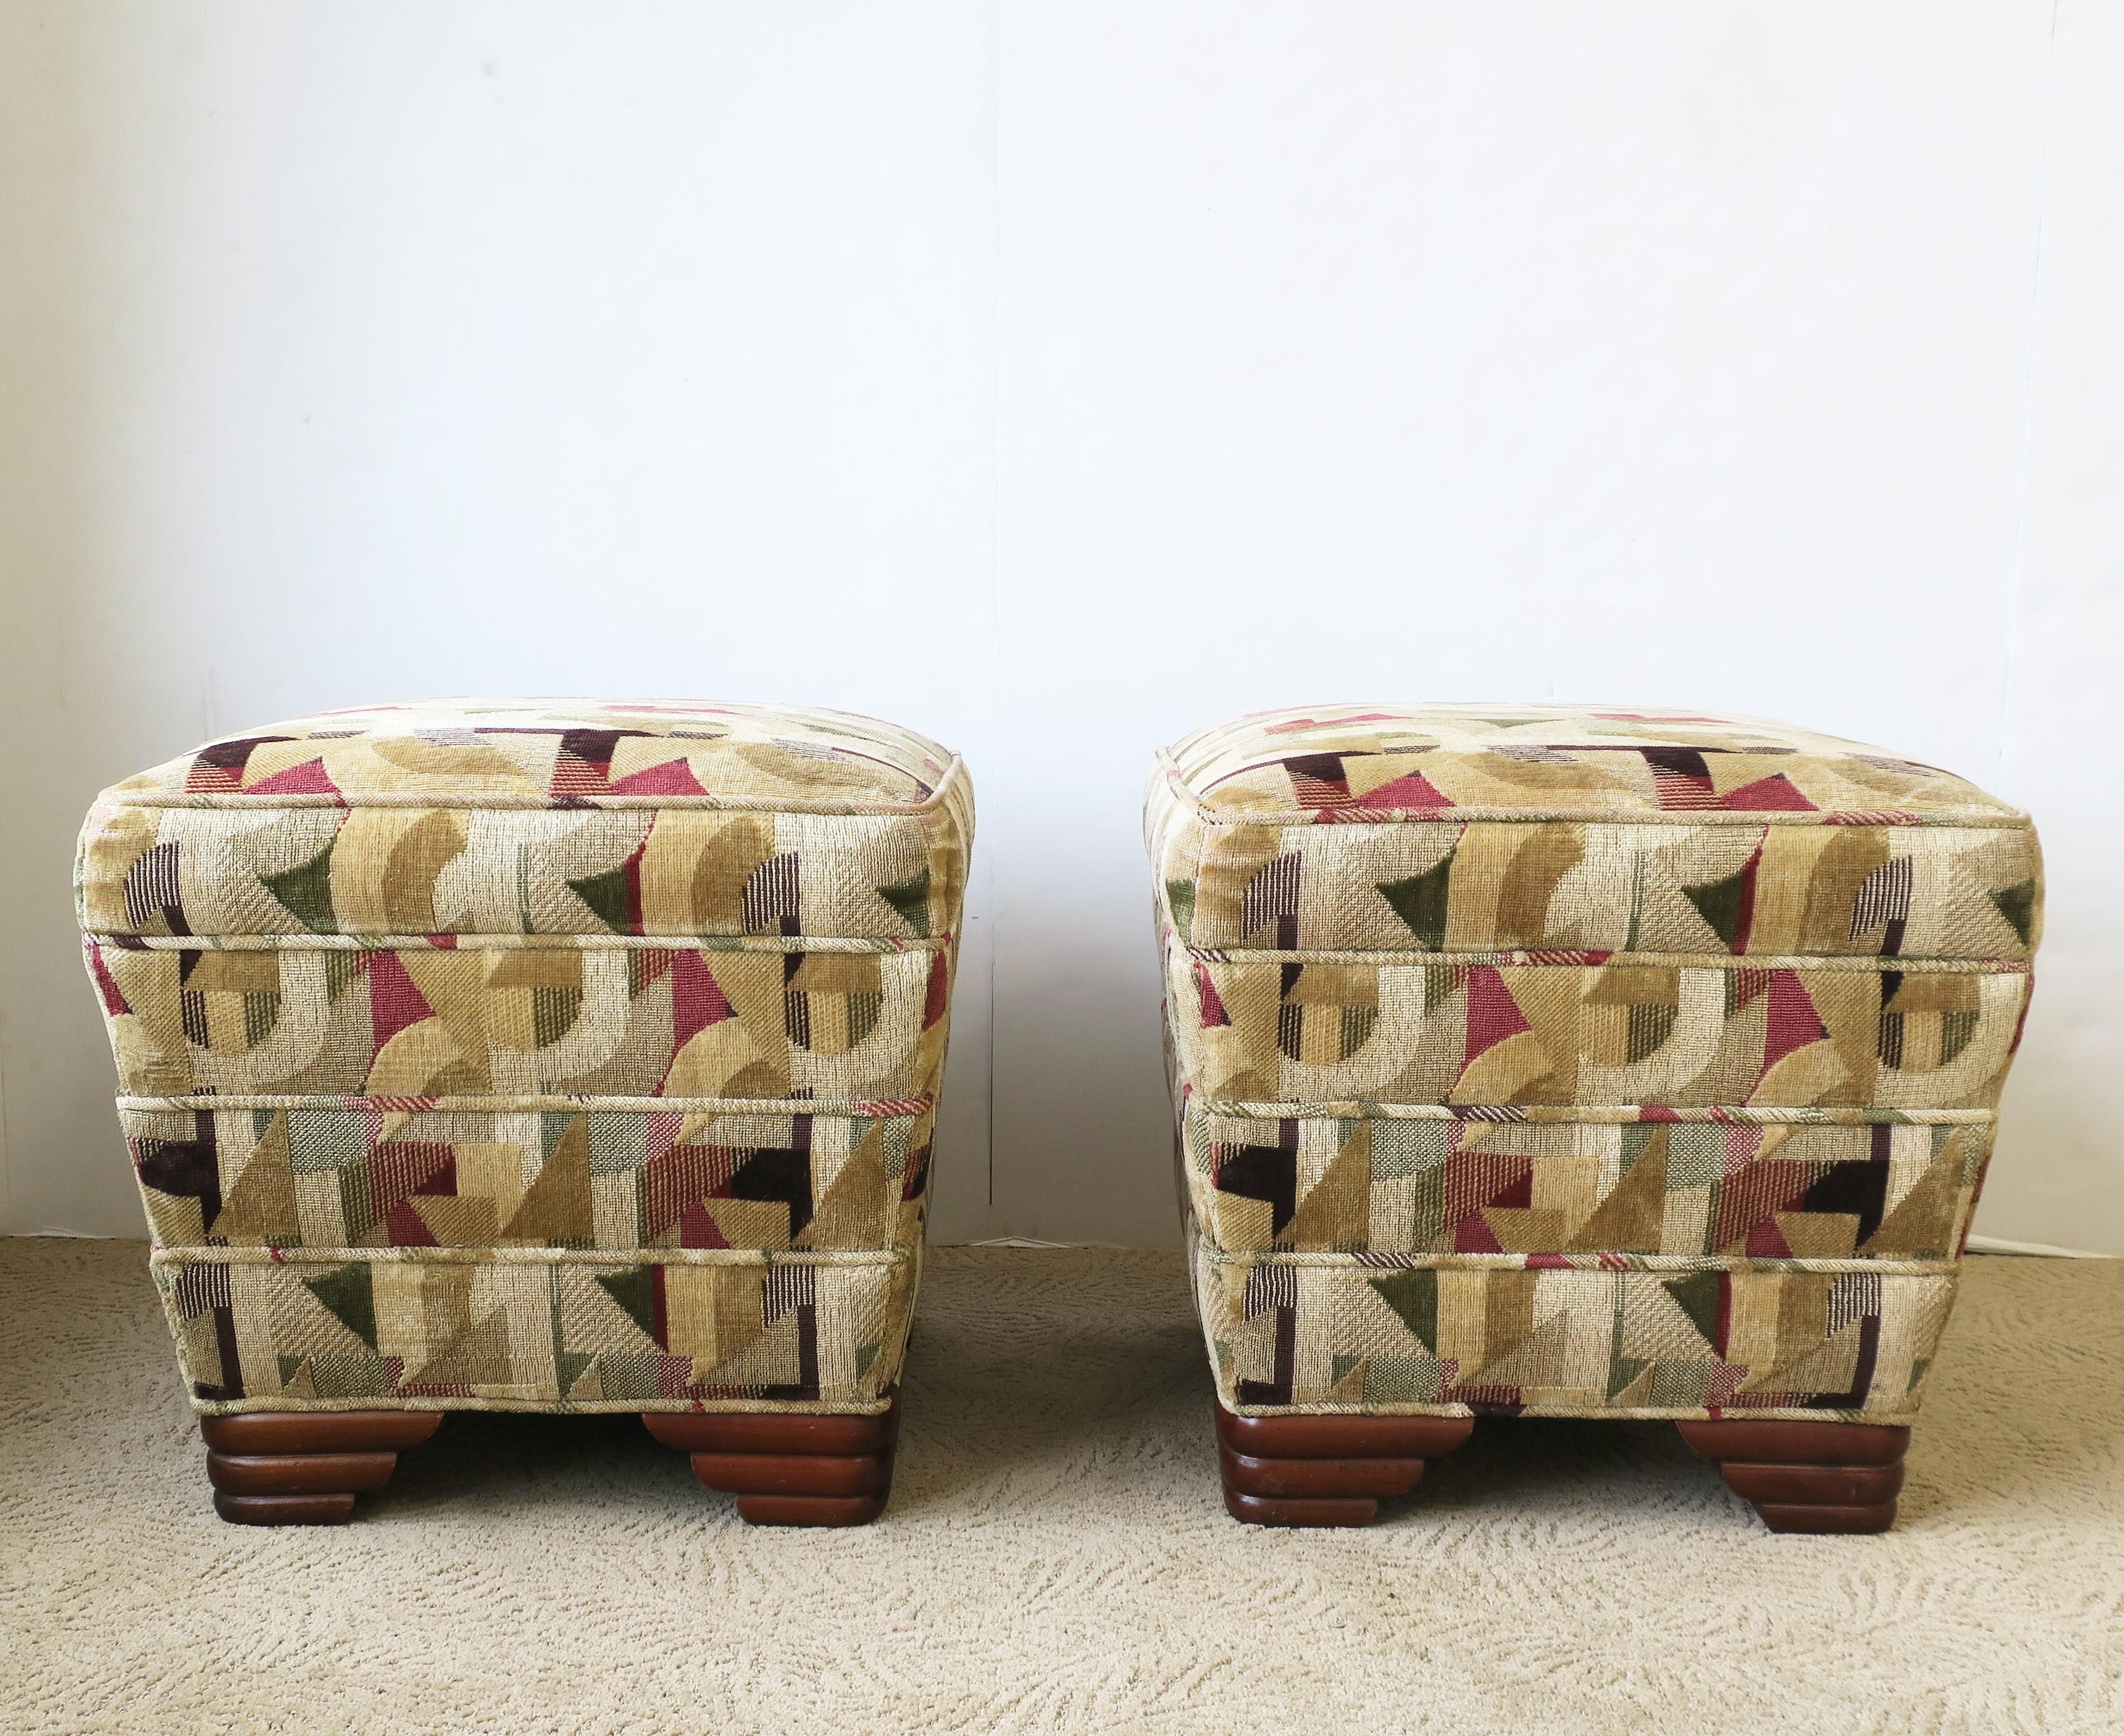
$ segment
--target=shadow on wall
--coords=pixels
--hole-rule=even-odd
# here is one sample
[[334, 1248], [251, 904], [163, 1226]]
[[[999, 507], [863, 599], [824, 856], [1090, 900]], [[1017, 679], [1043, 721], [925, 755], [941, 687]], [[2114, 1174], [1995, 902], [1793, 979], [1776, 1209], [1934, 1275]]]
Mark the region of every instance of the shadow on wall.
[[0, 1231], [141, 1233], [110, 1096], [109, 1057], [82, 966], [70, 895], [71, 852], [81, 818], [94, 793], [178, 732], [196, 730], [208, 706], [195, 671], [172, 656], [161, 626], [182, 601], [125, 579], [139, 559], [139, 427], [125, 407], [141, 377], [169, 364], [139, 353], [170, 340], [126, 316], [140, 285], [140, 231], [181, 219], [171, 210], [101, 211], [112, 152], [141, 148], [101, 22], [82, 13], [14, 18], [0, 28], [0, 209], [9, 213], [9, 268], [0, 274], [0, 327], [9, 335], [0, 387], [0, 563], [7, 573], [4, 631], [0, 631], [0, 726], [11, 745], [0, 771]]

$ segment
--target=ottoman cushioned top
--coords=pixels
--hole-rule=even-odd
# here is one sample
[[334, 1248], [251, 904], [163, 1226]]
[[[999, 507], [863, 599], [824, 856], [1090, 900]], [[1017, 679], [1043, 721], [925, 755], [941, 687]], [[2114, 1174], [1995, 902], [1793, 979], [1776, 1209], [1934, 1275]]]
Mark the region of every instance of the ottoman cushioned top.
[[933, 743], [886, 723], [833, 711], [722, 706], [469, 700], [332, 713], [214, 743], [106, 791], [88, 819], [80, 865], [81, 915], [91, 932], [148, 935], [521, 933], [772, 934], [888, 940], [929, 936], [956, 901], [972, 805], [961, 763]]
[[1652, 711], [1349, 706], [1259, 715], [1196, 734], [1163, 756], [1150, 800], [1153, 855], [1168, 884], [1185, 889], [1174, 913], [1196, 945], [1455, 951], [1521, 948], [2026, 959], [2034, 947], [2039, 860], [2028, 818], [1959, 778], [1877, 749], [1774, 725]]

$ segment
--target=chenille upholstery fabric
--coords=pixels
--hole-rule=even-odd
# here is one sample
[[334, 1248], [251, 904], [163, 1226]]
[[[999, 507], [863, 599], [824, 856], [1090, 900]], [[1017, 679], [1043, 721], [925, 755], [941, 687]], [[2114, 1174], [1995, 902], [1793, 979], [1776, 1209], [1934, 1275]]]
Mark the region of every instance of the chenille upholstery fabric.
[[965, 768], [936, 744], [890, 725], [831, 711], [688, 704], [456, 701], [323, 715], [219, 741], [104, 791], [83, 828], [76, 874], [85, 957], [118, 1063], [120, 1114], [155, 1240], [151, 1260], [196, 1407], [204, 1411], [352, 1408], [879, 1410], [896, 1378], [917, 1286], [972, 808]]
[[1914, 1415], [1944, 1321], [2027, 1000], [2041, 917], [2041, 856], [2028, 818], [1955, 777], [1883, 751], [1769, 723], [1617, 708], [1349, 706], [1261, 714], [1199, 733], [1159, 757], [1148, 795], [1182, 1189], [1197, 1303], [1224, 1403], [1230, 1409], [1701, 1417], [1723, 1414], [1901, 1423]]

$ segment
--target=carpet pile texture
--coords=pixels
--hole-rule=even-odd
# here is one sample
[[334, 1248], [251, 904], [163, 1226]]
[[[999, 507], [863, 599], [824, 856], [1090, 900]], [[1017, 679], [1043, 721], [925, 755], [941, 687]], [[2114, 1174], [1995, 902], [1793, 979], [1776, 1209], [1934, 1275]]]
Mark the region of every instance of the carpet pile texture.
[[2124, 1263], [1974, 1259], [1911, 1450], [1898, 1529], [1883, 1538], [1775, 1537], [1661, 1424], [1492, 1420], [1370, 1530], [1294, 1534], [1240, 1527], [1219, 1505], [1205, 1368], [1177, 1254], [939, 1249], [931, 1255], [908, 1372], [897, 1485], [884, 1518], [866, 1530], [752, 1531], [627, 1417], [457, 1415], [343, 1529], [270, 1531], [218, 1522], [140, 1245], [16, 1239], [0, 1250], [0, 1729], [11, 1733], [905, 1731], [1452, 1732], [2112, 1732], [2124, 1729]]

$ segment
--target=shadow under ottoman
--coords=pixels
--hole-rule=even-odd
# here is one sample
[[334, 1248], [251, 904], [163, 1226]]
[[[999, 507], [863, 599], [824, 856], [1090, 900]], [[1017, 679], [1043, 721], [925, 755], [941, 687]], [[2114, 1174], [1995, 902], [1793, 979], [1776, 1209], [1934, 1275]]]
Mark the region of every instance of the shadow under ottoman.
[[1671, 1419], [1775, 1530], [1876, 1532], [1892, 1523], [1905, 1444], [1943, 1325], [2025, 1005], [2040, 912], [2040, 857], [2028, 818], [1955, 777], [1885, 752], [1775, 725], [1662, 712], [1553, 706], [1343, 706], [1259, 715], [1196, 734], [1162, 757], [1149, 796], [1194, 1292], [1217, 1377], [1219, 1457], [1230, 1511], [1269, 1524], [1360, 1523], [1488, 1415]]
[[269, 1523], [338, 1521], [453, 1409], [637, 1412], [753, 1523], [848, 1524], [875, 1517], [889, 1492], [900, 1367], [917, 1283], [972, 804], [964, 767], [941, 748], [894, 726], [836, 712], [686, 704], [458, 701], [327, 714], [219, 741], [105, 791], [86, 823], [76, 876], [85, 952], [118, 1063], [120, 1114], [153, 1233], [153, 1264], [205, 1439], [217, 1508], [226, 1519]]

